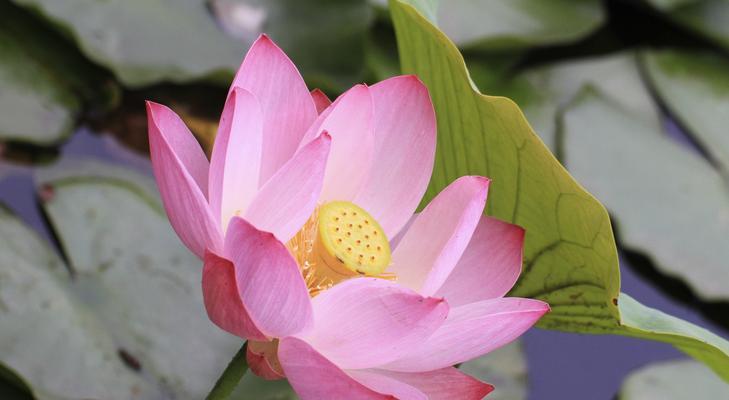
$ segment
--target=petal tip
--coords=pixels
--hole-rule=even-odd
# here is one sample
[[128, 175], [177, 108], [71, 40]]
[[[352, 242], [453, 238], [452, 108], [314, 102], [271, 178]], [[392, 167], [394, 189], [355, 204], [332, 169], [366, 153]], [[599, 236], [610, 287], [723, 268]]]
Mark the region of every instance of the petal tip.
[[261, 46], [264, 46], [269, 48], [274, 49], [283, 53], [281, 49], [269, 35], [265, 33], [261, 33], [251, 46], [251, 49]]
[[145, 100], [145, 104], [148, 116], [154, 118], [152, 119], [156, 119], [157, 115], [156, 114], [161, 111], [171, 111], [168, 107], [162, 104], [149, 100]]
[[477, 189], [479, 193], [485, 197], [488, 191], [492, 179], [486, 177], [475, 175], [468, 175], [460, 178], [457, 180], [467, 182], [474, 185]]

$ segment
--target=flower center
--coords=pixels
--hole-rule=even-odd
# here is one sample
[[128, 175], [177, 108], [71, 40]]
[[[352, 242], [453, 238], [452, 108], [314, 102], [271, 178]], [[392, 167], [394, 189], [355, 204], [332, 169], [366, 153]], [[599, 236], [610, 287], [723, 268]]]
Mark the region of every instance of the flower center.
[[355, 276], [372, 276], [388, 279], [395, 279], [395, 274], [384, 272], [391, 260], [389, 242], [381, 227], [373, 217], [363, 209], [350, 202], [342, 201], [335, 201], [319, 206], [305, 225], [287, 245], [299, 264], [312, 297], [337, 283]]

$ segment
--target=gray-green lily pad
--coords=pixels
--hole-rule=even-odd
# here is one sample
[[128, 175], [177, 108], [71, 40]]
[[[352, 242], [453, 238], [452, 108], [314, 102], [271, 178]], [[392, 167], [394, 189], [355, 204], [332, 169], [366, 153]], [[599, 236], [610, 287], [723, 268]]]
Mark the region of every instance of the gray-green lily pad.
[[13, 141], [45, 146], [56, 144], [70, 134], [84, 102], [92, 101], [95, 108], [102, 108], [110, 101], [108, 97], [114, 86], [104, 78], [103, 74], [84, 60], [80, 53], [55, 32], [39, 24], [38, 19], [13, 5], [3, 2], [0, 6], [0, 88], [0, 141]]
[[596, 90], [587, 90], [564, 115], [563, 125], [564, 131], [565, 162], [571, 172], [605, 203], [617, 223], [622, 244], [626, 247], [649, 255], [660, 270], [669, 275], [681, 278], [693, 288], [698, 297], [711, 301], [729, 301], [729, 287], [725, 284], [729, 279], [729, 245], [729, 195], [721, 175], [698, 155], [656, 131], [654, 127], [635, 117], [622, 106], [603, 97]]
[[[593, 0], [426, 0], [421, 0], [416, 2], [424, 16], [433, 21], [460, 47], [487, 50], [522, 49], [537, 46], [574, 42], [588, 35], [604, 23], [606, 16], [600, 1]], [[374, 4], [381, 7], [387, 7], [387, 0], [370, 0]]]
[[110, 69], [128, 86], [140, 86], [165, 80], [182, 82], [223, 73], [230, 75], [242, 58], [247, 45], [227, 35], [219, 28], [207, 9], [203, 0], [164, 0], [156, 1], [134, 0], [111, 0], [107, 1], [85, 0], [12, 0], [18, 4], [36, 11], [50, 20], [77, 42], [82, 52], [92, 60]]
[[112, 70], [124, 84], [134, 87], [165, 81], [181, 83], [202, 79], [209, 79], [227, 84], [240, 63], [248, 47], [261, 32], [268, 32], [287, 51], [311, 83], [339, 90], [360, 78], [363, 71], [364, 36], [372, 18], [372, 13], [365, 0], [351, 0], [339, 2], [321, 2], [320, 7], [291, 0], [263, 1], [251, 0], [163, 0], [150, 2], [142, 0], [111, 0], [107, 1], [85, 0], [12, 0], [19, 4], [37, 11], [58, 26], [77, 42], [82, 51], [92, 60]]
[[721, 172], [729, 179], [729, 94], [729, 62], [720, 56], [705, 52], [664, 50], [644, 53], [642, 59], [648, 77], [662, 103], [666, 105], [670, 112], [689, 132], [716, 163]]
[[481, 60], [470, 64], [471, 76], [482, 91], [511, 98], [521, 107], [533, 128], [553, 152], [560, 150], [557, 141], [557, 113], [573, 99], [584, 85], [591, 85], [597, 87], [610, 98], [623, 104], [628, 112], [647, 121], [658, 129], [662, 124], [658, 109], [650, 95], [640, 75], [635, 55], [631, 53], [616, 53], [608, 55], [552, 64], [531, 69], [515, 76], [490, 62]]
[[605, 21], [605, 13], [599, 0], [450, 0], [438, 2], [436, 21], [443, 31], [460, 47], [494, 50], [525, 48], [534, 46], [572, 42], [586, 36], [600, 26]]
[[81, 305], [72, 292], [70, 278], [62, 262], [50, 247], [5, 208], [0, 213], [0, 277], [0, 360], [22, 376], [34, 388], [68, 398], [151, 398], [160, 394], [159, 390], [133, 371], [126, 367], [117, 354], [118, 350], [111, 333], [104, 329], [88, 308]]
[[657, 9], [665, 11], [673, 9], [682, 6], [699, 2], [704, 0], [644, 0], [648, 3]]
[[362, 78], [364, 72], [365, 36], [373, 20], [373, 12], [366, 0], [343, 0], [335, 1], [319, 0], [302, 2], [298, 0], [207, 0], [225, 31], [247, 43], [251, 43], [261, 32], [265, 32], [285, 50], [303, 74], [310, 86], [317, 87], [334, 92], [341, 92]]
[[721, 380], [704, 365], [691, 360], [677, 360], [651, 364], [641, 368], [631, 374], [622, 385], [619, 396], [619, 400], [673, 400], [696, 399], [729, 399], [729, 384]]
[[0, 361], [19, 373], [35, 389], [64, 398], [156, 399], [167, 398], [190, 399], [203, 398], [242, 342], [221, 331], [208, 320], [202, 304], [200, 285], [201, 263], [184, 248], [171, 229], [148, 180], [130, 172], [96, 164], [86, 164], [86, 173], [70, 167], [65, 175], [56, 168], [52, 174], [39, 174], [43, 205], [70, 265], [66, 266], [53, 250], [7, 211], [3, 211], [0, 227], [3, 239], [0, 243], [0, 272], [4, 279], [0, 280]]
[[729, 48], [729, 3], [725, 0], [651, 0], [656, 7], [666, 12], [668, 16], [676, 22], [712, 40], [716, 43], [726, 48]]
[[514, 342], [478, 358], [463, 364], [459, 368], [464, 372], [490, 384], [494, 385], [494, 391], [487, 396], [491, 400], [524, 400], [527, 396], [527, 366], [521, 341]]

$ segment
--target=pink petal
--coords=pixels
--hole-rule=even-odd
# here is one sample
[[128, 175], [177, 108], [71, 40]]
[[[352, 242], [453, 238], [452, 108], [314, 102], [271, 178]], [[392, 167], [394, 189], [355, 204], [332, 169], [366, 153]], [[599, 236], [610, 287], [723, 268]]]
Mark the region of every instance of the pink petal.
[[302, 337], [328, 359], [345, 369], [369, 368], [384, 364], [396, 359], [409, 352], [409, 349], [426, 339], [442, 324], [448, 314], [448, 305], [441, 299], [423, 297], [392, 282], [374, 278], [357, 278], [340, 283], [316, 296], [312, 301], [314, 312], [314, 330], [301, 333]]
[[483, 300], [504, 296], [514, 285], [521, 271], [524, 236], [524, 231], [521, 227], [489, 217], [482, 216], [469, 244], [455, 268], [441, 288], [437, 291], [437, 296], [446, 298], [450, 306], [454, 307]]
[[242, 218], [233, 217], [229, 225], [225, 239], [225, 256], [234, 262], [238, 294], [251, 319], [261, 332], [270, 337], [282, 337], [296, 333], [308, 327], [312, 321], [312, 312], [311, 303], [306, 285], [303, 280], [297, 264], [285, 246], [270, 233], [261, 231]]
[[148, 126], [151, 160], [163, 203], [172, 226], [184, 244], [199, 257], [203, 259], [206, 247], [216, 251], [222, 249], [222, 236], [218, 222], [209, 209], [205, 194], [207, 187], [207, 176], [208, 164], [202, 149], [179, 117], [167, 107], [147, 101]]
[[221, 219], [222, 227], [226, 230], [229, 219], [236, 213], [246, 209], [258, 191], [259, 182], [262, 142], [262, 112], [257, 99], [251, 93], [244, 89], [236, 87], [231, 91], [222, 114], [211, 158], [210, 177], [210, 202], [213, 213]]
[[337, 200], [353, 200], [367, 178], [373, 160], [374, 144], [374, 125], [372, 97], [366, 85], [356, 85], [339, 97], [331, 106], [324, 111], [310, 128], [302, 141], [306, 143], [324, 130], [332, 136], [332, 148], [329, 158], [321, 196], [322, 201]]
[[204, 195], [207, 196], [208, 178], [208, 174], [209, 164], [206, 156], [197, 140], [179, 116], [166, 106], [149, 101], [146, 104], [148, 120], [148, 131], [149, 135], [161, 136], [174, 153], [181, 164], [195, 182]]
[[[248, 341], [246, 356], [246, 360], [251, 372], [264, 379], [269, 380], [276, 380], [284, 378], [279, 364], [277, 369], [273, 367], [267, 358], [265, 352], [276, 352], [273, 354], [277, 354], [278, 345], [273, 342], [262, 342]], [[259, 347], [263, 347], [266, 351], [257, 351]]]
[[289, 241], [303, 225], [315, 210], [322, 187], [326, 164], [330, 149], [331, 139], [328, 134], [324, 133], [297, 152], [259, 191], [246, 212], [246, 219], [252, 223], [259, 229], [274, 233], [276, 237], [284, 243]]
[[430, 400], [426, 394], [412, 386], [392, 377], [379, 373], [375, 370], [351, 370], [347, 372], [351, 377], [367, 387], [379, 393], [388, 394], [399, 400]]
[[396, 236], [390, 238], [390, 249], [396, 249], [400, 242], [419, 215], [418, 213], [412, 215], [410, 219], [406, 222], [400, 230]]
[[315, 104], [318, 113], [320, 114], [328, 107], [333, 103], [331, 101], [328, 96], [318, 88], [311, 91], [312, 98]]
[[424, 295], [433, 295], [444, 283], [462, 255], [477, 225], [484, 208], [489, 184], [489, 179], [476, 176], [465, 176], [456, 180], [435, 197], [427, 207], [421, 212], [400, 241], [392, 256], [392, 271], [397, 274], [399, 283], [418, 291]]
[[338, 399], [353, 399], [394, 400], [392, 396], [383, 395], [368, 388], [349, 376], [336, 365], [320, 354], [304, 341], [293, 337], [281, 339], [278, 355], [287, 378], [299, 397], [303, 400]]
[[[427, 400], [479, 400], [488, 394], [493, 390], [493, 386], [482, 382], [468, 375], [461, 372], [456, 368], [450, 367], [432, 371], [417, 373], [407, 373], [381, 370], [367, 370], [367, 373], [371, 374], [375, 371], [378, 375], [390, 378], [404, 384], [417, 389], [426, 396]], [[355, 371], [351, 375], [369, 387], [376, 389], [362, 379], [360, 371]]]
[[370, 174], [354, 202], [364, 208], [376, 218], [390, 238], [394, 236], [414, 213], [428, 185], [432, 172], [435, 154], [436, 132], [436, 124], [434, 110], [426, 87], [414, 75], [393, 77], [369, 88], [373, 97], [375, 109], [375, 155]]
[[267, 340], [266, 336], [258, 329], [251, 319], [238, 293], [234, 266], [232, 262], [210, 252], [205, 253], [202, 283], [204, 303], [210, 320], [222, 329], [232, 334], [246, 339]]
[[307, 87], [296, 67], [281, 49], [265, 35], [261, 35], [251, 47], [235, 77], [231, 88], [240, 87], [248, 90], [258, 98], [263, 112], [263, 147], [260, 184], [264, 183], [294, 154], [305, 132], [317, 117], [316, 107]]
[[440, 369], [473, 359], [489, 352], [514, 340], [533, 325], [550, 308], [547, 304], [537, 300], [517, 298], [495, 298], [454, 308], [450, 312], [446, 321], [434, 334], [417, 346], [413, 346], [408, 355], [387, 365], [385, 369], [408, 372], [419, 372]]

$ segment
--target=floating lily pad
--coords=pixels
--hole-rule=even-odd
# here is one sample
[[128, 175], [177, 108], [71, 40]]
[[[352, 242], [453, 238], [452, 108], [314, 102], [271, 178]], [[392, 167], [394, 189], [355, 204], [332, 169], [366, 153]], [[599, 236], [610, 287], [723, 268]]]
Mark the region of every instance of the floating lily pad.
[[104, 75], [85, 60], [78, 51], [55, 32], [43, 26], [39, 19], [10, 4], [3, 2], [0, 6], [0, 88], [0, 141], [11, 141], [46, 146], [58, 143], [71, 133], [75, 122], [85, 102], [94, 102], [94, 108], [103, 108], [109, 101], [114, 88]]
[[443, 31], [459, 46], [464, 47], [492, 50], [522, 48], [534, 46], [572, 42], [586, 36], [604, 23], [605, 15], [601, 2], [596, 0], [451, 0], [439, 2], [436, 20]]
[[668, 16], [676, 22], [696, 32], [705, 36], [720, 45], [729, 48], [729, 3], [725, 0], [650, 0], [653, 5], [660, 10], [666, 12]]
[[180, 243], [172, 231], [149, 181], [134, 174], [100, 165], [86, 164], [82, 174], [77, 168], [40, 175], [45, 209], [70, 265], [66, 266], [46, 244], [6, 210], [0, 216], [0, 272], [4, 277], [0, 282], [0, 361], [17, 371], [33, 388], [60, 397], [71, 398], [198, 399], [205, 395], [241, 344], [240, 340], [221, 331], [208, 320], [203, 307], [200, 286], [201, 264]]
[[222, 73], [232, 76], [232, 71], [240, 62], [247, 45], [227, 35], [221, 30], [207, 10], [203, 0], [164, 0], [151, 2], [142, 0], [112, 0], [106, 1], [84, 0], [14, 0], [17, 4], [33, 9], [53, 22], [77, 42], [82, 52], [92, 60], [110, 69], [128, 86], [140, 86], [164, 80], [183, 82]]
[[661, 10], [670, 10], [681, 6], [690, 4], [697, 3], [704, 0], [644, 0], [650, 4], [654, 7]]
[[118, 355], [118, 348], [108, 330], [104, 329], [88, 308], [81, 306], [72, 291], [70, 277], [62, 262], [45, 243], [5, 208], [0, 213], [0, 248], [0, 272], [3, 278], [0, 283], [0, 361], [16, 371], [32, 386], [60, 397], [77, 398], [99, 398], [107, 396], [119, 398], [151, 398], [161, 393], [133, 371], [126, 367]]
[[463, 364], [459, 368], [464, 372], [490, 384], [494, 385], [494, 391], [487, 396], [491, 400], [523, 400], [527, 398], [527, 366], [521, 342], [516, 341], [485, 355]]
[[722, 176], [702, 158], [629, 113], [623, 108], [592, 91], [586, 93], [564, 116], [564, 130], [565, 162], [571, 172], [605, 203], [614, 216], [620, 229], [622, 243], [626, 247], [649, 255], [663, 272], [681, 278], [694, 288], [696, 295], [705, 300], [729, 301], [729, 267], [726, 262], [729, 257], [729, 196]]
[[[585, 37], [605, 23], [606, 14], [600, 1], [594, 0], [442, 0], [405, 1], [417, 5], [420, 11], [430, 20], [437, 22], [439, 26], [459, 47], [486, 50], [521, 49], [530, 47], [573, 42]], [[370, 0], [375, 4], [382, 7], [387, 6], [387, 0]]]
[[[540, 327], [587, 333], [620, 334], [670, 343], [705, 363], [724, 379], [729, 381], [729, 342], [702, 328], [642, 305], [620, 291], [618, 257], [610, 221], [604, 207], [571, 177], [536, 136], [519, 108], [509, 99], [481, 94], [470, 79], [462, 57], [455, 45], [418, 10], [419, 2], [390, 0], [390, 8], [397, 36], [403, 70], [407, 73], [417, 73], [430, 90], [438, 121], [438, 146], [432, 180], [426, 195], [426, 201], [453, 180], [462, 175], [477, 174], [493, 178], [486, 213], [522, 226], [526, 229], [524, 266], [522, 275], [511, 293], [516, 296], [537, 298], [548, 302], [552, 310], [537, 323]], [[572, 136], [600, 131], [604, 137], [616, 135], [616, 131], [594, 119], [580, 126]], [[572, 151], [565, 145], [568, 161]], [[643, 126], [653, 126], [639, 118]], [[601, 165], [592, 158], [592, 165]]]
[[699, 399], [724, 399], [729, 398], [729, 386], [710, 371], [705, 365], [689, 360], [677, 360], [651, 364], [636, 371], [629, 376], [623, 384], [619, 396], [619, 400], [670, 400]]
[[670, 112], [689, 132], [701, 145], [702, 149], [712, 157], [723, 174], [729, 181], [729, 135], [726, 130], [729, 125], [729, 63], [725, 58], [704, 52], [670, 51], [646, 52], [642, 58], [648, 77], [661, 101], [666, 105]]
[[[364, 0], [349, 0], [341, 2], [321, 2], [320, 6], [289, 0], [266, 1], [250, 0], [163, 0], [151, 2], [143, 0], [111, 0], [107, 1], [85, 0], [12, 0], [19, 4], [37, 11], [67, 32], [90, 59], [110, 69], [128, 86], [137, 87], [162, 81], [183, 82], [208, 78], [227, 84], [240, 63], [247, 48], [260, 33], [268, 31], [289, 53], [310, 81], [334, 85], [349, 84], [361, 74], [365, 32], [371, 20], [371, 11]], [[220, 25], [213, 14], [220, 18]]]
[[470, 70], [473, 79], [481, 91], [511, 98], [519, 105], [534, 129], [553, 152], [558, 150], [556, 134], [557, 128], [557, 112], [573, 99], [584, 85], [591, 85], [597, 87], [609, 97], [625, 105], [631, 114], [646, 119], [658, 129], [661, 125], [659, 112], [640, 75], [635, 55], [631, 53], [617, 53], [604, 56], [576, 60], [541, 66], [524, 72], [515, 76], [508, 69], [503, 71], [501, 67], [490, 62], [481, 60], [473, 63]]
[[299, 0], [208, 0], [215, 14], [227, 32], [247, 43], [251, 43], [261, 32], [267, 33], [287, 52], [312, 87], [319, 87], [330, 91], [341, 92], [360, 79], [364, 72], [364, 56], [365, 36], [373, 19], [373, 13], [366, 0], [341, 0], [337, 1], [319, 0], [303, 2]]

